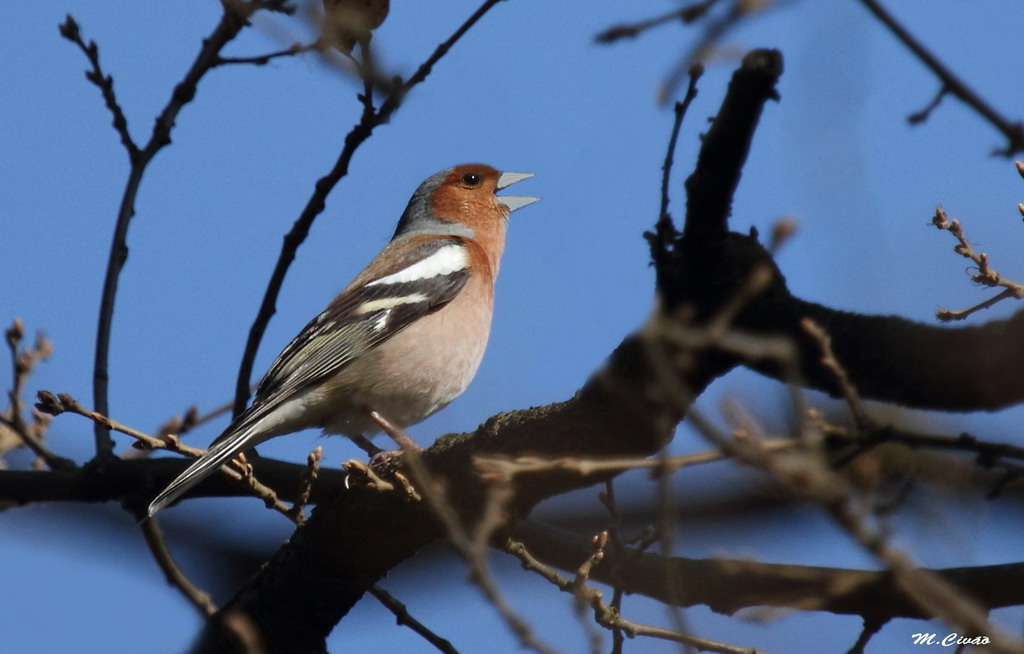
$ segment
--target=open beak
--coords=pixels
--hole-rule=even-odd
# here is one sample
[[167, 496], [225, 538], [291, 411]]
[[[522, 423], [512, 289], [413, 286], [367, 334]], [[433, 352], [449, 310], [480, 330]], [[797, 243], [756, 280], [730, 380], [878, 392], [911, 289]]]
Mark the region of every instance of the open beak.
[[[538, 201], [540, 197], [520, 196], [497, 196], [498, 201], [509, 209], [510, 213], [518, 209]], [[520, 173], [504, 172], [499, 175], [496, 186], [496, 190], [502, 190], [518, 182], [534, 176], [532, 173]]]

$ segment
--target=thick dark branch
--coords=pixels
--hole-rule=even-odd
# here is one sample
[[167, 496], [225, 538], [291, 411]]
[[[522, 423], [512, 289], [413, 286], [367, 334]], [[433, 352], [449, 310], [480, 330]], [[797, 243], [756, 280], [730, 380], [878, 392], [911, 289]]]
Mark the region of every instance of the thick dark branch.
[[[914, 407], [952, 411], [995, 410], [1024, 401], [1024, 311], [1009, 319], [993, 321], [981, 326], [953, 329], [931, 326], [892, 316], [869, 316], [834, 310], [820, 305], [796, 301], [794, 307], [797, 313], [811, 317], [830, 334], [835, 355], [862, 396]], [[816, 363], [812, 344], [801, 341], [806, 363], [802, 372], [811, 386], [836, 394], [835, 384]]]
[[[428, 508], [401, 495], [356, 487], [317, 507], [308, 521], [249, 584], [245, 585], [209, 626], [198, 652], [237, 651], [222, 621], [231, 611], [242, 611], [261, 626], [269, 651], [320, 652], [329, 631], [382, 575], [422, 547], [441, 538], [445, 532]], [[524, 454], [553, 457], [585, 452], [594, 457], [647, 456], [657, 451], [671, 435], [686, 406], [676, 392], [666, 389], [648, 344], [638, 338], [629, 339], [613, 354], [608, 364], [572, 400], [538, 408], [501, 414], [491, 419], [473, 434], [447, 435], [421, 454], [421, 461], [449, 492], [446, 498], [464, 521], [471, 524], [482, 507], [488, 484], [474, 474], [473, 458], [480, 454], [514, 456]], [[516, 486], [510, 511], [523, 516], [542, 499], [606, 479], [611, 473], [589, 474], [555, 471], [530, 476], [528, 482]], [[685, 380], [694, 395], [724, 370], [715, 359], [696, 356], [685, 372]], [[302, 588], [301, 596], [289, 589]]]
[[[758, 606], [784, 607], [863, 616], [867, 619], [913, 618], [928, 619], [911, 599], [899, 590], [889, 570], [860, 570], [768, 563], [747, 560], [671, 558], [668, 562], [660, 555], [651, 553], [617, 552], [609, 549], [601, 563], [591, 571], [592, 578], [659, 601], [684, 607], [704, 605], [719, 613], [732, 614], [741, 609]], [[987, 609], [1024, 604], [1024, 562], [1011, 564], [934, 570], [936, 574], [974, 598]], [[515, 537], [522, 539], [531, 553], [544, 562], [566, 570], [573, 570], [593, 552], [592, 538], [530, 521], [525, 521], [516, 527]]]
[[[191, 462], [182, 458], [138, 459], [114, 459], [99, 463], [95, 462], [74, 470], [40, 471], [0, 470], [0, 502], [18, 505], [39, 502], [118, 502], [143, 507]], [[280, 497], [293, 501], [299, 496], [301, 481], [308, 466], [261, 458], [253, 462], [255, 474], [260, 481], [273, 488]], [[221, 475], [213, 475], [195, 488], [185, 497], [229, 496], [252, 497], [252, 491]], [[309, 502], [321, 501], [343, 486], [344, 474], [341, 470], [322, 469], [312, 487]]]
[[1024, 312], [980, 326], [949, 328], [928, 325], [893, 316], [866, 315], [842, 311], [792, 297], [770, 255], [754, 238], [731, 233], [718, 246], [682, 241], [673, 270], [673, 281], [664, 291], [667, 307], [689, 311], [699, 319], [711, 319], [739, 294], [758, 270], [769, 271], [772, 279], [765, 290], [749, 299], [730, 325], [734, 329], [755, 336], [782, 336], [796, 342], [799, 358], [795, 376], [792, 362], [747, 358], [743, 364], [785, 382], [795, 382], [842, 397], [833, 373], [821, 366], [820, 345], [799, 327], [801, 319], [809, 317], [830, 335], [835, 356], [862, 397], [913, 407], [951, 411], [996, 410], [1024, 401]]
[[782, 72], [782, 55], [776, 50], [754, 50], [745, 56], [741, 67], [734, 74], [721, 109], [712, 126], [704, 138], [695, 172], [686, 180], [687, 214], [683, 239], [702, 241], [713, 236], [724, 236], [728, 229], [727, 221], [731, 211], [731, 204], [765, 101], [778, 98], [775, 85]]
[[[658, 451], [670, 437], [688, 405], [714, 379], [735, 365], [735, 357], [699, 349], [688, 349], [654, 334], [628, 337], [600, 370], [571, 401], [495, 416], [474, 433], [444, 437], [419, 456], [432, 478], [441, 480], [451, 507], [467, 524], [475, 522], [487, 495], [488, 483], [474, 475], [474, 455], [533, 455], [550, 458], [570, 455], [600, 457], [647, 456]], [[360, 598], [387, 571], [445, 533], [425, 504], [408, 500], [405, 496], [356, 487], [317, 507], [310, 518], [261, 570], [208, 625], [197, 652], [240, 652], [228, 626], [229, 616], [240, 611], [258, 625], [269, 651], [324, 652], [324, 638]], [[690, 248], [710, 239], [720, 247], [731, 200], [763, 102], [774, 95], [773, 83], [781, 71], [781, 56], [775, 51], [758, 51], [748, 56], [733, 82], [719, 118], [705, 142], [690, 204], [685, 241]], [[508, 507], [511, 515], [526, 515], [536, 503], [554, 495], [601, 481], [614, 474], [554, 470], [530, 476], [528, 483], [514, 484], [514, 496]], [[690, 221], [696, 213], [714, 227], [690, 229]], [[711, 147], [724, 149], [724, 155], [708, 151]]]
[[[951, 329], [931, 326], [892, 316], [873, 316], [840, 311], [792, 297], [771, 256], [754, 237], [727, 232], [731, 201], [762, 105], [774, 95], [773, 78], [781, 72], [781, 60], [775, 51], [754, 51], [745, 58], [743, 67], [735, 74], [722, 110], [704, 139], [696, 170], [687, 181], [688, 202], [686, 224], [668, 269], [658, 272], [666, 280], [661, 289], [666, 308], [703, 322], [719, 316], [722, 311], [736, 311], [737, 297], [743, 301], [730, 326], [753, 335], [780, 335], [791, 339], [799, 346], [799, 363], [748, 359], [743, 363], [765, 374], [839, 395], [834, 375], [820, 365], [820, 346], [799, 326], [802, 319], [809, 316], [831, 336], [835, 355], [862, 396], [912, 407], [962, 411], [1001, 408], [1024, 401], [1024, 314], [978, 327]], [[751, 280], [766, 274], [771, 278], [762, 291], [751, 294]]]

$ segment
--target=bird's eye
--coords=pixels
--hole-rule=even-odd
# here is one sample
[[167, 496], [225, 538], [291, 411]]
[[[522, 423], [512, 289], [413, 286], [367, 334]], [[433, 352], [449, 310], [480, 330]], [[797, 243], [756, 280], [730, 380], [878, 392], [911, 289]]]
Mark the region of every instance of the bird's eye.
[[463, 175], [462, 182], [468, 186], [473, 187], [478, 186], [482, 181], [482, 177], [478, 174], [472, 173], [468, 173]]

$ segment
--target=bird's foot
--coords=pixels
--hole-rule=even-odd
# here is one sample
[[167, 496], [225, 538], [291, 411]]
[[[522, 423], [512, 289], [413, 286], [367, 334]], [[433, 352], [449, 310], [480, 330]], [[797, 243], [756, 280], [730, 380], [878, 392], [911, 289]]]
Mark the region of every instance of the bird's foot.
[[386, 433], [390, 436], [395, 443], [400, 447], [402, 451], [420, 452], [424, 449], [417, 444], [400, 428], [394, 425], [379, 413], [371, 409], [368, 413], [369, 417]]
[[356, 436], [349, 436], [350, 440], [363, 450], [371, 459], [384, 451], [380, 448], [376, 446], [368, 439], [365, 436], [360, 435]]

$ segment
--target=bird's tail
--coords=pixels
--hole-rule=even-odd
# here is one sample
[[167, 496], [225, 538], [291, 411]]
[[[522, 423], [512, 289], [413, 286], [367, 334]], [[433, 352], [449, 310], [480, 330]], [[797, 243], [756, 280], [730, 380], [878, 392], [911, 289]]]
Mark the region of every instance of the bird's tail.
[[189, 489], [216, 471], [223, 465], [229, 463], [239, 452], [255, 446], [264, 439], [253, 439], [259, 425], [241, 423], [236, 429], [230, 429], [221, 437], [201, 456], [167, 486], [148, 506], [147, 516], [152, 517], [159, 511], [176, 500]]

